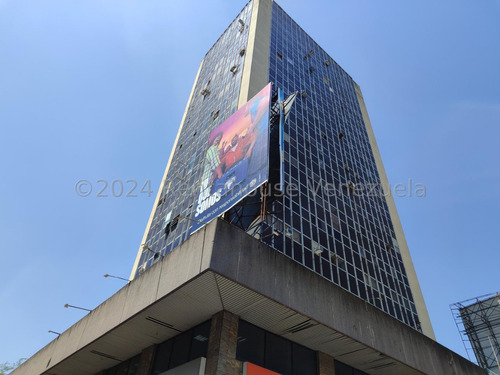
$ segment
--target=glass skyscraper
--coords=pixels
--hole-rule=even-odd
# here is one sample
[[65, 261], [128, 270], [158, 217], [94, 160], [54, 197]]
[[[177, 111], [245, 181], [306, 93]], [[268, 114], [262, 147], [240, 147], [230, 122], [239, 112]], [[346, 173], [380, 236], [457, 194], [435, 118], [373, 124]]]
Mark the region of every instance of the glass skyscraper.
[[[269, 82], [273, 82], [273, 94], [280, 88], [287, 94], [299, 92], [284, 126], [284, 185], [281, 193], [270, 188], [245, 201], [224, 215], [225, 220], [233, 222], [271, 247], [411, 327], [433, 338], [433, 332], [392, 197], [388, 194], [386, 177], [359, 87], [347, 73], [295, 22], [272, 0], [251, 0], [210, 49], [201, 63], [150, 219], [131, 276], [137, 276], [166, 254], [172, 251], [188, 238], [197, 202], [199, 181], [202, 177], [209, 134]], [[270, 160], [277, 159], [280, 150], [271, 140]], [[244, 210], [245, 220], [234, 220]], [[255, 204], [261, 205], [256, 210], [251, 208]]]

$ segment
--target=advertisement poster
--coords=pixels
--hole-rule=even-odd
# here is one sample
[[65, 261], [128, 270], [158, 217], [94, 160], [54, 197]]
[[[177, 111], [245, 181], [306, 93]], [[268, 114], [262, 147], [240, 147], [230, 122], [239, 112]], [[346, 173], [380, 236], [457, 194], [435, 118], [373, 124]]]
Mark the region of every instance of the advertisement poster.
[[207, 147], [204, 161], [203, 174], [199, 183], [199, 193], [194, 214], [190, 235], [209, 222], [231, 208], [268, 179], [269, 159], [269, 127], [271, 82], [224, 122], [212, 131], [207, 142]]

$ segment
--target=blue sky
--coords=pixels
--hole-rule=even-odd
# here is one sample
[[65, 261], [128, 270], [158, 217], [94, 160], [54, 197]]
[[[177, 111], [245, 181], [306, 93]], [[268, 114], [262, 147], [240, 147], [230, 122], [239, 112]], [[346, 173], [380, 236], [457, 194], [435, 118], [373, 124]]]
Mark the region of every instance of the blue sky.
[[[62, 307], [67, 303], [92, 309], [124, 285], [120, 280], [102, 278], [107, 273], [128, 278], [154, 199], [201, 58], [244, 5], [246, 1], [84, 0], [0, 0], [0, 226], [2, 277], [0, 287], [0, 363], [30, 356], [56, 337], [46, 331], [64, 331], [86, 313]], [[498, 223], [500, 171], [500, 43], [499, 0], [452, 0], [408, 2], [397, 0], [333, 0], [315, 1], [283, 0], [278, 3], [352, 76], [362, 89], [390, 183], [424, 183], [427, 197], [396, 198], [396, 203], [438, 341], [464, 356], [465, 352], [449, 308], [450, 303], [500, 290], [498, 271]], [[137, 181], [136, 197], [113, 197], [108, 185], [106, 197], [97, 197], [98, 190], [105, 185], [97, 180], [122, 181], [127, 192]], [[74, 184], [84, 178], [95, 186], [89, 197], [78, 197]], [[139, 191], [146, 181], [151, 181], [152, 196]]]

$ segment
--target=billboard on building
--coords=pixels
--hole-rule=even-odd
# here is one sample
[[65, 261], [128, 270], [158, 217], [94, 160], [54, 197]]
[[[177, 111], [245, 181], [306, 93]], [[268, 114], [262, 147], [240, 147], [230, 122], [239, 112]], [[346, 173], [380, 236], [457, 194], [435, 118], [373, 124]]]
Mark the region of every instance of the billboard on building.
[[466, 345], [466, 349], [471, 347], [480, 366], [490, 371], [490, 373], [500, 373], [500, 294], [491, 294], [466, 301], [457, 303], [453, 306], [458, 309], [458, 315], [461, 319], [463, 328], [460, 334], [467, 335], [470, 345]]
[[255, 96], [210, 133], [205, 154], [203, 173], [199, 183], [199, 193], [192, 219], [191, 234], [232, 207], [262, 184], [268, 180], [269, 160], [269, 129], [271, 82]]

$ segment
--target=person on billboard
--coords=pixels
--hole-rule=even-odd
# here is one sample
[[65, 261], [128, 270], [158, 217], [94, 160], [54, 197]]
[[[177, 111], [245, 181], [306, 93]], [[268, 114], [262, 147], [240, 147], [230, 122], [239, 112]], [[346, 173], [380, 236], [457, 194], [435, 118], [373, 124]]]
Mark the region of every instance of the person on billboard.
[[220, 132], [215, 135], [210, 146], [207, 151], [205, 157], [205, 164], [202, 179], [202, 186], [211, 186], [216, 179], [221, 176], [220, 163], [220, 156], [219, 146], [224, 133]]
[[225, 153], [221, 161], [221, 167], [223, 174], [227, 171], [234, 165], [249, 155], [250, 148], [252, 145], [249, 141], [251, 137], [249, 136], [240, 137], [238, 134], [235, 134], [231, 141], [231, 145], [227, 148]]
[[231, 140], [231, 143], [221, 160], [220, 168], [223, 174], [220, 180], [217, 181], [217, 185], [223, 186], [223, 194], [225, 194], [231, 190], [235, 184], [237, 185], [246, 178], [248, 162], [248, 157], [250, 154], [252, 145], [251, 136], [240, 136], [239, 134], [235, 134]]

